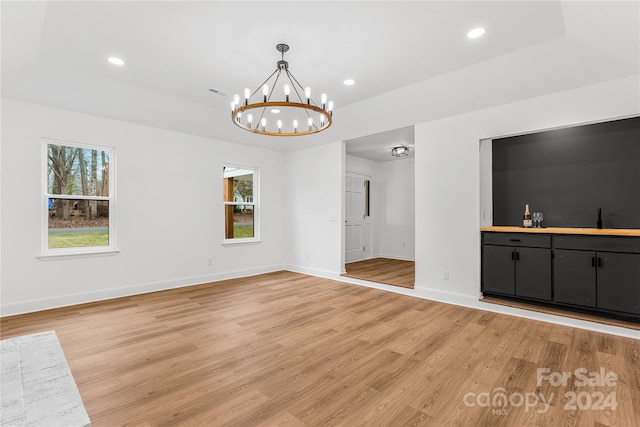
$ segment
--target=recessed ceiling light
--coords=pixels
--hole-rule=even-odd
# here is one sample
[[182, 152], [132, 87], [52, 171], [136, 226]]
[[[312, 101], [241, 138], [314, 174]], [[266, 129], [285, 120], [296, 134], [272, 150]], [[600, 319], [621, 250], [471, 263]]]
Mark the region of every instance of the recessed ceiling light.
[[485, 34], [485, 29], [481, 27], [477, 28], [476, 28], [468, 32], [467, 36], [469, 37], [467, 38], [474, 39], [480, 37]]
[[120, 59], [122, 58], [114, 57], [109, 57], [108, 60], [111, 64], [120, 66], [123, 65], [124, 65], [124, 60]]
[[272, 108], [271, 113], [275, 114], [279, 114], [280, 112], [280, 110], [278, 109], [273, 109]]
[[351, 79], [344, 80], [344, 85], [349, 86], [353, 85], [355, 84], [355, 80]]

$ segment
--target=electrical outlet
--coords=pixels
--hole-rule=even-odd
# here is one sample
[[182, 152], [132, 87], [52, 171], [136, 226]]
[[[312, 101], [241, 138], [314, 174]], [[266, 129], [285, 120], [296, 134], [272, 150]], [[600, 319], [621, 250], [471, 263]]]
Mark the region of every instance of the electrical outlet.
[[443, 280], [449, 280], [449, 271], [444, 271], [443, 274]]

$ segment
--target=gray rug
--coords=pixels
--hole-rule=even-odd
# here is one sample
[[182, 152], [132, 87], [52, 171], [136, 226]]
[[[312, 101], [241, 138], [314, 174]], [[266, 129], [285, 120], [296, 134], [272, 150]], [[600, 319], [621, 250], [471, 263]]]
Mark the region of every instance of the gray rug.
[[91, 423], [57, 337], [55, 330], [1, 340], [0, 367], [0, 383], [1, 387], [0, 406], [0, 426], [45, 426], [49, 427], [90, 426]]

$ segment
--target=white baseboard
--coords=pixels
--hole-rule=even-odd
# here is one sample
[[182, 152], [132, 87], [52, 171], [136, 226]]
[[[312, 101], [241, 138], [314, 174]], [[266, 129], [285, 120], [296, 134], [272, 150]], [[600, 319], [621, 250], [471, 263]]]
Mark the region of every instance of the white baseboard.
[[152, 282], [123, 287], [106, 289], [91, 292], [71, 294], [50, 298], [31, 299], [13, 303], [0, 305], [0, 317], [9, 316], [80, 304], [94, 302], [116, 298], [172, 289], [225, 280], [262, 274], [287, 269], [282, 265], [276, 265], [244, 270], [231, 271], [205, 275], [186, 277], [164, 281]]
[[330, 279], [335, 279], [336, 277], [340, 277], [340, 274], [332, 271], [301, 266], [289, 265], [285, 265], [283, 268], [288, 271], [319, 277]]
[[395, 255], [377, 254], [379, 255], [374, 256], [374, 258], [383, 258], [399, 260], [406, 261], [415, 261], [415, 257], [407, 257]]

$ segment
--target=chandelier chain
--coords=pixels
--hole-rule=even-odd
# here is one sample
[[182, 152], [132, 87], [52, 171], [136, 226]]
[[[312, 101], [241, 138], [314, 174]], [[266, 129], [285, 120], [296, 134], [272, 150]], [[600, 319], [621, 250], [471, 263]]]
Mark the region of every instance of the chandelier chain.
[[[269, 93], [268, 96], [267, 101], [269, 102], [271, 99], [272, 94], [274, 93], [274, 89], [279, 78], [281, 74], [281, 70], [280, 69], [276, 69], [271, 75], [263, 84], [258, 87], [254, 93], [258, 91], [267, 81], [273, 77], [273, 75], [277, 73], [276, 79], [275, 79], [273, 87]], [[263, 110], [262, 111], [260, 117], [256, 122], [255, 130], [256, 128], [257, 130], [263, 117], [267, 107], [266, 106], [261, 109]]]
[[[288, 69], [287, 68], [286, 72], [299, 100], [302, 104], [304, 102], [298, 91], [294, 82], [300, 87], [300, 89], [304, 91], [304, 89], [302, 86]], [[304, 110], [308, 118], [312, 118], [308, 110]], [[313, 127], [317, 129], [317, 127], [314, 123]]]

